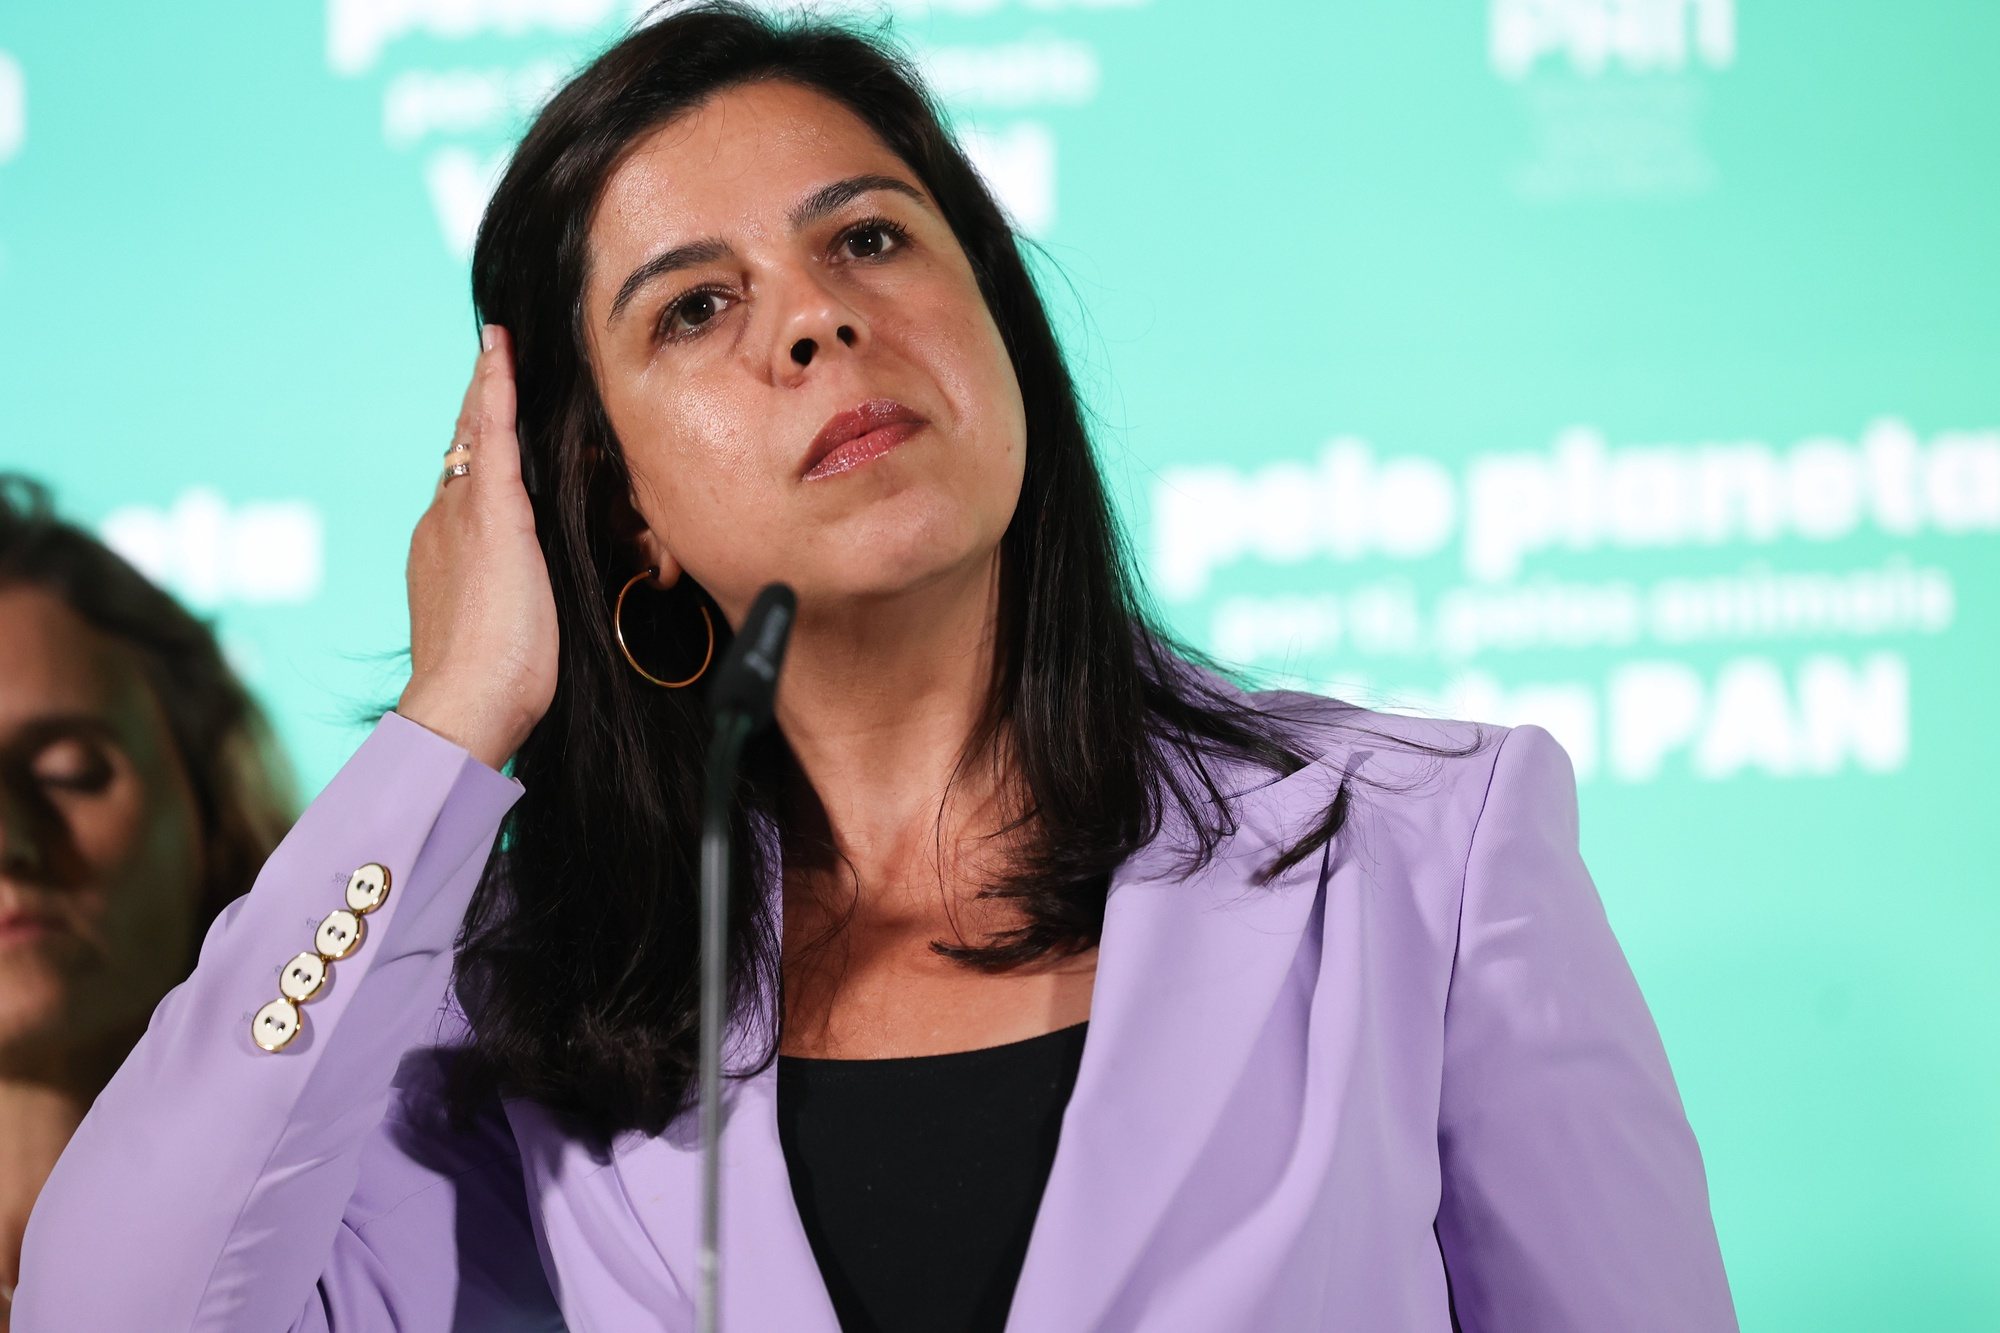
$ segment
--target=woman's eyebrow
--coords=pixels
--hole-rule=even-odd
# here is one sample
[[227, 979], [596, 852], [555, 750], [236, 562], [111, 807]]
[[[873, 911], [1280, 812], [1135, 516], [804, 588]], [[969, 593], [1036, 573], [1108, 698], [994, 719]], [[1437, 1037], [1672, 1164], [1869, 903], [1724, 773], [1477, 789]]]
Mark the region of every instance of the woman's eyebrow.
[[11, 748], [34, 749], [58, 739], [75, 738], [92, 738], [115, 744], [122, 743], [119, 727], [110, 717], [94, 712], [76, 710], [37, 714], [16, 723], [10, 733], [0, 738], [0, 744]]
[[890, 175], [869, 173], [846, 178], [821, 187], [809, 194], [792, 208], [788, 220], [793, 231], [801, 230], [836, 210], [855, 198], [874, 191], [886, 190], [903, 194], [919, 205], [928, 208], [928, 202], [920, 191], [902, 179]]
[[[869, 173], [846, 178], [817, 188], [793, 206], [788, 215], [789, 226], [796, 233], [862, 195], [876, 191], [891, 191], [903, 194], [927, 209], [930, 205], [922, 193], [902, 179], [889, 175]], [[616, 321], [626, 306], [651, 282], [669, 273], [732, 256], [734, 250], [722, 239], [711, 237], [666, 249], [642, 262], [622, 283], [608, 311], [606, 325]]]

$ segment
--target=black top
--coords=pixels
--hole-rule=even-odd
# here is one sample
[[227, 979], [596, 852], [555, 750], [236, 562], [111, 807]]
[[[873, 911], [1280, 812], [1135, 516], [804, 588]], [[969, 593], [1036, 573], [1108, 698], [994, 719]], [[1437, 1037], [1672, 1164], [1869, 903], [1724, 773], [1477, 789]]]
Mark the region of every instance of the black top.
[[943, 1055], [857, 1060], [778, 1056], [778, 1128], [799, 1213], [845, 1333], [985, 1333], [1003, 1328], [1082, 1053], [1087, 1022], [1022, 1041]]

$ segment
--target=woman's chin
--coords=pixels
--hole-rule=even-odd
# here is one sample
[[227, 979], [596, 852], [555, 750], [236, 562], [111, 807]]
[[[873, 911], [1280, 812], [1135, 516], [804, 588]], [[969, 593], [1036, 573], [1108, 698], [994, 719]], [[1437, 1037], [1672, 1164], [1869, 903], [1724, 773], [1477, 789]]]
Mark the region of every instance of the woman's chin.
[[809, 597], [876, 600], [918, 593], [985, 568], [994, 558], [1003, 529], [986, 534], [961, 505], [933, 502], [917, 504], [888, 503], [829, 532], [804, 561], [794, 585], [802, 600]]
[[[18, 1049], [25, 1044], [41, 1045], [62, 1031], [71, 1017], [69, 984], [63, 970], [45, 956], [36, 956], [24, 949], [0, 953], [0, 1053]], [[6, 1064], [4, 1054], [0, 1054], [0, 1065]]]

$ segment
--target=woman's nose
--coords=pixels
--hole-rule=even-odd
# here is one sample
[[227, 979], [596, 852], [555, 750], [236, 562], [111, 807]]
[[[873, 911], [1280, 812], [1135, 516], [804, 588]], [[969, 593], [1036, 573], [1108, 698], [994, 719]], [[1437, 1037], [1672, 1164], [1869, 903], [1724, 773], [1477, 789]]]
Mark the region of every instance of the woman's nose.
[[[801, 337], [794, 342], [790, 350], [792, 359], [800, 368], [809, 365], [817, 349], [817, 341], [811, 337]], [[834, 336], [841, 342], [851, 348], [858, 338], [852, 325], [843, 323], [837, 326]]]
[[808, 366], [837, 348], [858, 349], [866, 339], [866, 325], [861, 315], [814, 273], [796, 274], [783, 298], [787, 302], [776, 344], [774, 375], [780, 382], [795, 381]]

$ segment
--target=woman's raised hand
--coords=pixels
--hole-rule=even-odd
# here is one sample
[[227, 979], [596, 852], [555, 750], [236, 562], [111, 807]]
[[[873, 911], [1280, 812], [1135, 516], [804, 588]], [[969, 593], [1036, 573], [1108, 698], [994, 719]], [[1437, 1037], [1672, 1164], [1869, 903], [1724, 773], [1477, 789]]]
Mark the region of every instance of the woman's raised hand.
[[496, 769], [514, 753], [551, 703], [557, 674], [558, 628], [549, 577], [536, 537], [532, 508], [521, 477], [516, 431], [511, 338], [503, 328], [489, 324], [482, 329], [482, 346], [434, 496], [413, 532], [407, 569], [413, 672], [396, 712], [462, 746]]

